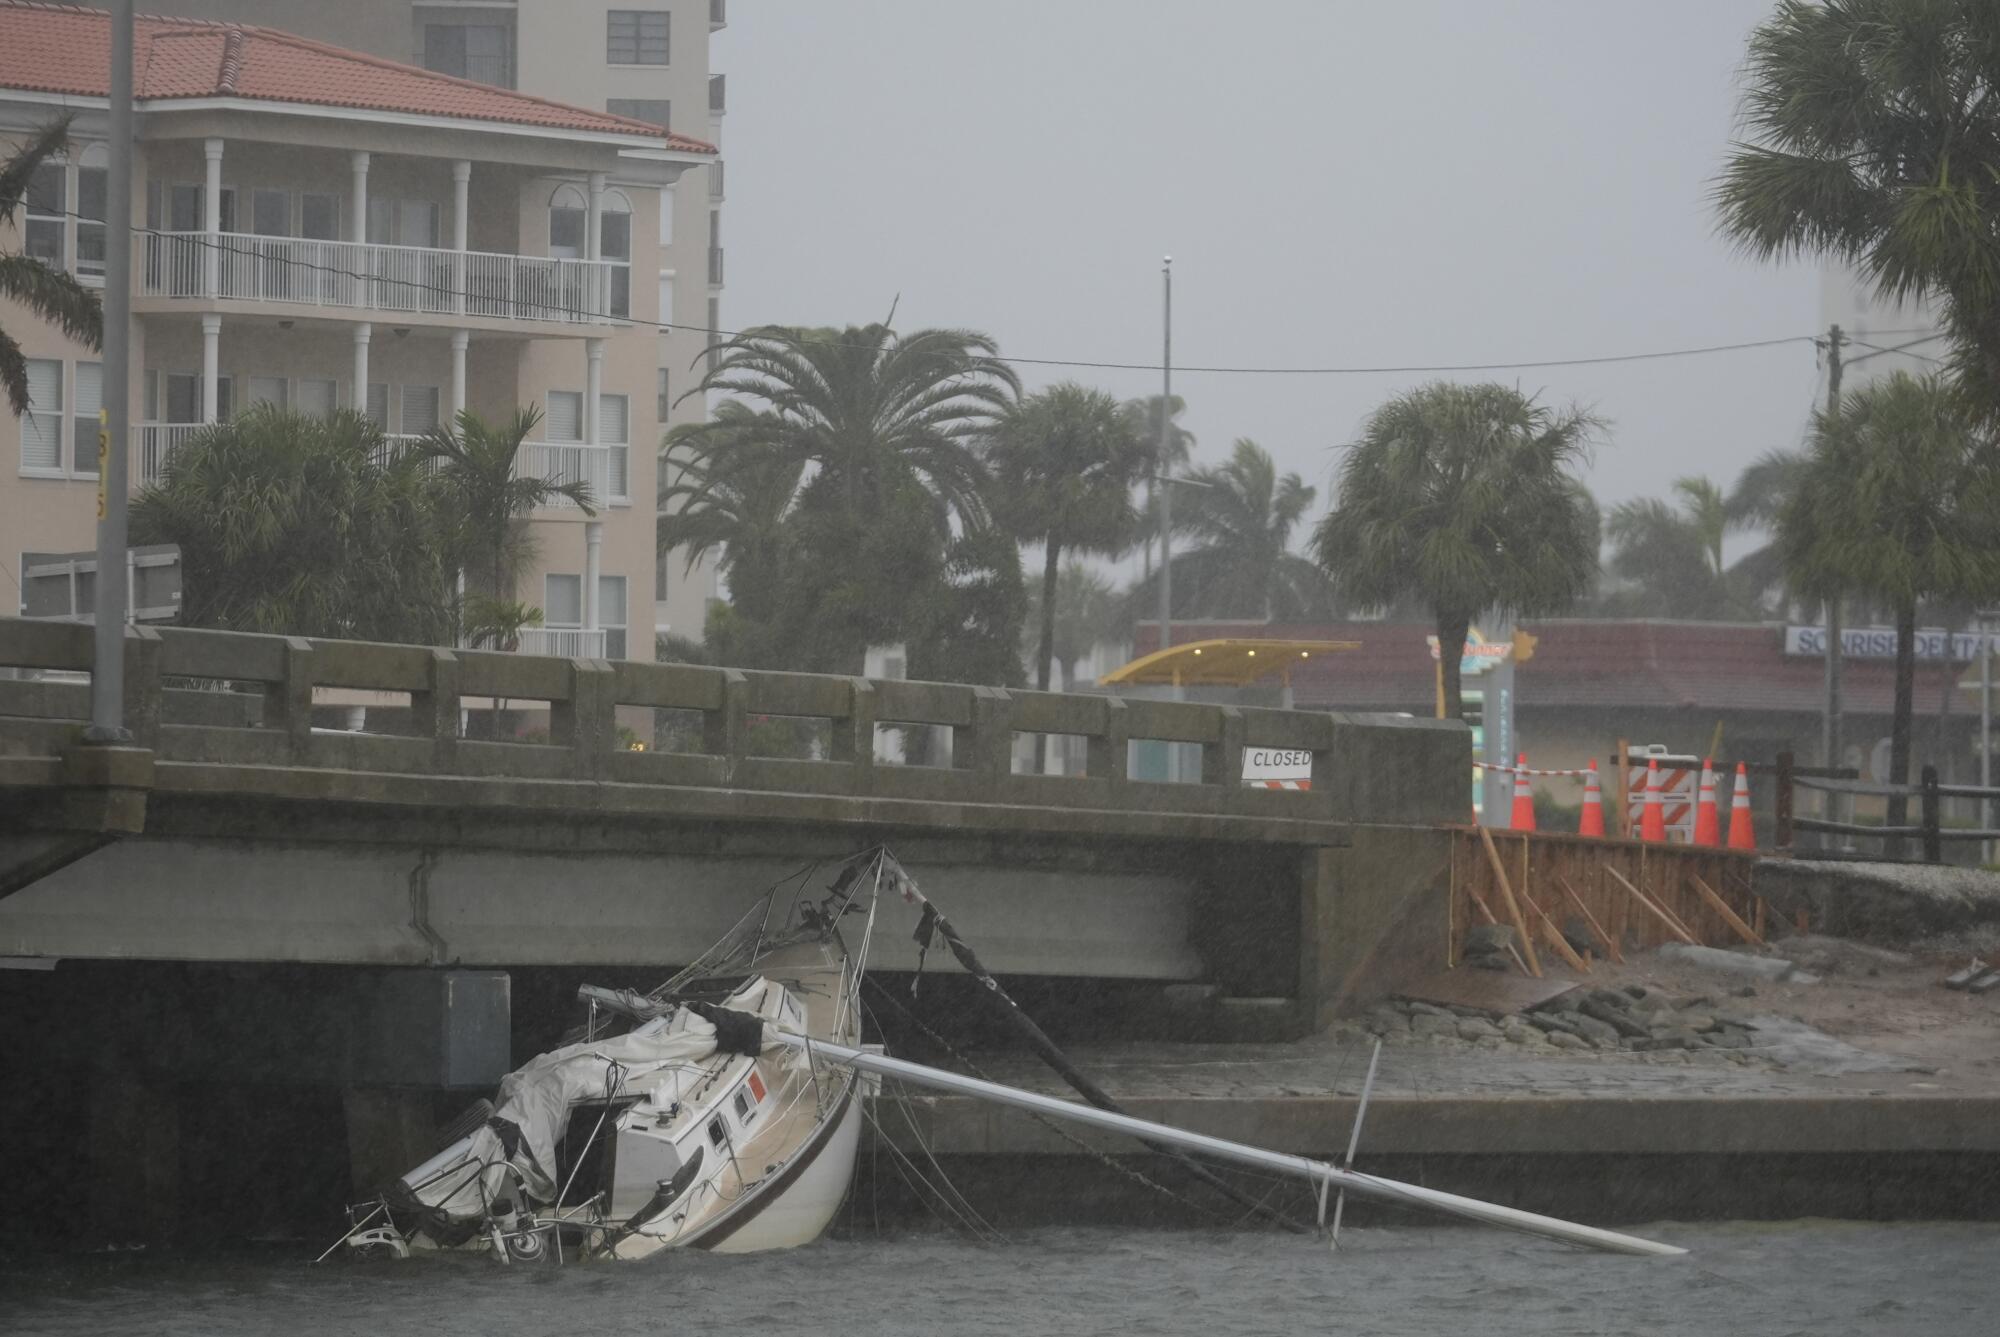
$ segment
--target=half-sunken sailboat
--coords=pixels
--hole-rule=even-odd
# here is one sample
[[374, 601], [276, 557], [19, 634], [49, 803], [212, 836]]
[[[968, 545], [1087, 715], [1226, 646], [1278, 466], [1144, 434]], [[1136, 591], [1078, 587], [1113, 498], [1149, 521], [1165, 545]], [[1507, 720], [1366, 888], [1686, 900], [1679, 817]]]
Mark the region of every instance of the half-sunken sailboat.
[[843, 864], [821, 894], [793, 881], [768, 890], [727, 936], [691, 965], [649, 993], [583, 987], [589, 1015], [579, 1038], [541, 1055], [503, 1079], [492, 1108], [476, 1107], [476, 1126], [390, 1186], [379, 1202], [356, 1209], [350, 1247], [403, 1254], [413, 1247], [484, 1249], [507, 1261], [592, 1257], [640, 1258], [671, 1246], [747, 1252], [808, 1244], [824, 1231], [848, 1193], [863, 1114], [858, 1073], [779, 1041], [782, 1034], [853, 1046], [860, 1041], [859, 993], [879, 886], [892, 863], [878, 851]]
[[[1316, 1191], [1319, 1227], [1337, 1236], [1346, 1193], [1443, 1213], [1612, 1252], [1659, 1255], [1685, 1252], [1677, 1247], [1359, 1172], [1352, 1168], [1358, 1116], [1343, 1164], [1249, 1146], [1131, 1117], [1079, 1073], [1066, 1074], [1093, 1103], [1085, 1105], [894, 1058], [861, 1043], [860, 986], [881, 891], [922, 907], [919, 944], [939, 936], [1047, 1058], [1053, 1049], [887, 851], [879, 848], [840, 864], [824, 891], [809, 893], [805, 879], [791, 879], [766, 892], [730, 933], [698, 961], [649, 993], [582, 987], [589, 1018], [576, 1040], [540, 1056], [502, 1080], [496, 1107], [471, 1111], [463, 1135], [391, 1186], [380, 1201], [355, 1208], [347, 1246], [405, 1256], [414, 1248], [481, 1249], [509, 1262], [596, 1258], [637, 1259], [678, 1247], [743, 1252], [799, 1246], [819, 1238], [837, 1214], [852, 1180], [868, 1083], [887, 1078], [1129, 1136], [1158, 1153], [1244, 1166], [1304, 1181]], [[1372, 1061], [1360, 1101], [1365, 1110], [1375, 1071]]]

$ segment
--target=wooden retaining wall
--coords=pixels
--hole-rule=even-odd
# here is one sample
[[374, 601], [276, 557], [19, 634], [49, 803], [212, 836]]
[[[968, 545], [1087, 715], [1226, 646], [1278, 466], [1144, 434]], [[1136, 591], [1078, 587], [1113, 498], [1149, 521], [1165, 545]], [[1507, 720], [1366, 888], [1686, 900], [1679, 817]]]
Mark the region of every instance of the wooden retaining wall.
[[1751, 889], [1750, 874], [1756, 855], [1728, 850], [1557, 834], [1454, 827], [1451, 858], [1450, 964], [1460, 962], [1466, 929], [1489, 921], [1523, 926], [1536, 952], [1524, 964], [1566, 963], [1565, 951], [1550, 941], [1561, 930], [1583, 928], [1594, 947], [1586, 961], [1685, 940], [1713, 946], [1735, 946], [1763, 933], [1763, 910]]

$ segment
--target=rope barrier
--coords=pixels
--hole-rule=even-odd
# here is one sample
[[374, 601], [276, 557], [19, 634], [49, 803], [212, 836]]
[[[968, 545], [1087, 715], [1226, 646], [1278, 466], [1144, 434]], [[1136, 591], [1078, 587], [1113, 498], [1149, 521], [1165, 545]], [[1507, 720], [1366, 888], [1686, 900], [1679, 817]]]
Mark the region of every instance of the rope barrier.
[[1500, 763], [1489, 763], [1476, 760], [1471, 763], [1476, 767], [1512, 774], [1522, 774], [1539, 776], [1580, 777], [1589, 773], [1589, 768], [1555, 769], [1534, 768]]

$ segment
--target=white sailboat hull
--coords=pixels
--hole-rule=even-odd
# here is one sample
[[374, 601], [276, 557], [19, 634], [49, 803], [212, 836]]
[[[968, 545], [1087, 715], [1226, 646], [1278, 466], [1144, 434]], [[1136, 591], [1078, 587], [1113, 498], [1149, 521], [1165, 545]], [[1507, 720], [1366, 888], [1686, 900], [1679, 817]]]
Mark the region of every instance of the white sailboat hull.
[[849, 1191], [857, 1158], [859, 1139], [864, 1116], [859, 1089], [850, 1094], [844, 1109], [791, 1182], [760, 1203], [758, 1212], [738, 1229], [710, 1247], [716, 1253], [742, 1253], [799, 1247], [817, 1240], [831, 1224]]

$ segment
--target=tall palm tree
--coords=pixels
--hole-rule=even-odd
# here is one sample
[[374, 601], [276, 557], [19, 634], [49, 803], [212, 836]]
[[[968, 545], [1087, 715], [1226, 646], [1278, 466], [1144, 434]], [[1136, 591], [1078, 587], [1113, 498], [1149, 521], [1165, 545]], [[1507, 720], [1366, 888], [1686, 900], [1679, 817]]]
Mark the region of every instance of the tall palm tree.
[[[1296, 472], [1278, 475], [1273, 458], [1251, 439], [1237, 439], [1227, 464], [1193, 471], [1177, 500], [1173, 531], [1194, 539], [1197, 546], [1172, 558], [1175, 617], [1253, 618], [1297, 622], [1335, 616], [1339, 603], [1329, 578], [1309, 558], [1290, 551], [1291, 536], [1318, 495]], [[1134, 599], [1154, 598], [1158, 573], [1135, 588]]]
[[715, 392], [738, 396], [759, 411], [754, 420], [733, 419], [693, 425], [683, 440], [697, 443], [713, 437], [739, 443], [749, 440], [824, 476], [834, 498], [854, 521], [878, 515], [896, 494], [912, 482], [932, 495], [940, 537], [948, 532], [952, 517], [975, 523], [985, 518], [984, 479], [973, 445], [1010, 407], [1020, 388], [1013, 369], [997, 358], [995, 342], [981, 333], [931, 328], [905, 337], [880, 324], [837, 331], [762, 325], [716, 345], [706, 375], [688, 394]]
[[1506, 385], [1433, 383], [1397, 396], [1373, 412], [1340, 464], [1337, 506], [1317, 526], [1314, 556], [1345, 598], [1365, 606], [1384, 606], [1408, 598], [1430, 608], [1439, 639], [1446, 717], [1462, 715], [1459, 653], [1475, 616], [1486, 610], [1530, 615], [1560, 612], [1589, 590], [1598, 569], [1599, 522], [1596, 507], [1576, 473], [1605, 424], [1576, 406], [1559, 413]]
[[387, 451], [378, 428], [353, 411], [320, 418], [258, 405], [197, 433], [172, 453], [158, 482], [143, 489], [131, 504], [132, 541], [179, 545], [184, 586], [180, 617], [191, 625], [312, 636], [438, 643], [450, 638], [454, 553], [448, 517], [440, 512], [438, 495], [418, 466]]
[[[1145, 497], [1142, 540], [1144, 549], [1143, 572], [1149, 580], [1153, 571], [1153, 547], [1158, 538], [1160, 525], [1159, 485], [1152, 479], [1170, 476], [1184, 469], [1191, 458], [1196, 444], [1195, 436], [1177, 421], [1187, 408], [1182, 396], [1153, 396], [1128, 399], [1121, 408], [1138, 439], [1150, 449], [1150, 465]], [[1165, 418], [1165, 443], [1162, 449], [1162, 414]]]
[[[26, 254], [0, 253], [0, 298], [20, 303], [30, 313], [55, 326], [67, 337], [95, 349], [102, 345], [102, 313], [99, 295], [67, 273]], [[0, 166], [0, 219], [14, 219], [23, 203], [38, 169], [66, 149], [70, 118], [65, 116], [32, 133]], [[30, 410], [26, 358], [17, 340], [0, 327], [0, 384], [4, 384], [13, 414], [22, 416]]]
[[460, 411], [454, 424], [441, 425], [414, 444], [408, 453], [413, 463], [429, 472], [440, 488], [464, 565], [487, 583], [484, 596], [502, 605], [511, 601], [515, 574], [532, 555], [532, 542], [522, 522], [533, 510], [565, 497], [589, 515], [594, 515], [595, 498], [587, 480], [555, 481], [519, 473], [518, 451], [542, 418], [533, 405], [517, 410], [504, 422], [490, 423], [470, 410]]
[[1137, 532], [1139, 516], [1131, 501], [1132, 487], [1147, 468], [1152, 454], [1133, 434], [1131, 421], [1111, 395], [1066, 381], [1021, 401], [990, 436], [984, 454], [994, 480], [994, 502], [1001, 524], [1019, 540], [1043, 548], [1039, 642], [1036, 657], [1037, 686], [1048, 690], [1055, 649], [1056, 588], [1063, 553], [1092, 553], [1114, 557], [1128, 550]]
[[1605, 520], [1605, 533], [1611, 544], [1610, 572], [1640, 588], [1648, 610], [1679, 618], [1717, 618], [1733, 615], [1737, 603], [1723, 558], [1723, 539], [1731, 526], [1723, 491], [1708, 478], [1692, 476], [1675, 480], [1672, 487], [1676, 505], [1657, 498], [1638, 499], [1614, 505]]
[[662, 554], [681, 550], [687, 571], [713, 552], [734, 597], [755, 600], [781, 572], [787, 521], [800, 491], [806, 463], [765, 444], [772, 430], [760, 414], [737, 401], [725, 401], [708, 423], [683, 425], [668, 432], [664, 460], [673, 477], [660, 488], [658, 542]]
[[1715, 192], [1724, 232], [1759, 257], [1825, 256], [1858, 266], [1884, 296], [1902, 299], [1923, 295], [1938, 299], [1967, 386], [1988, 414], [2000, 407], [2000, 190], [2000, 12], [1990, 0], [1780, 0], [1776, 13], [1750, 37], [1741, 120], [1749, 140], [1733, 148]]
[[[1925, 599], [1990, 599], [2000, 594], [2000, 444], [1981, 426], [1965, 396], [1937, 376], [1919, 379], [1900, 373], [1850, 393], [1816, 421], [1800, 483], [1780, 513], [1778, 540], [1790, 583], [1803, 595], [1822, 598], [1848, 590], [1879, 598], [1894, 609], [1897, 642], [1890, 766], [1896, 783], [1907, 782], [1915, 669], [1915, 631], [1918, 602]], [[1906, 799], [1891, 799], [1889, 825], [1901, 825], [1907, 814]]]

